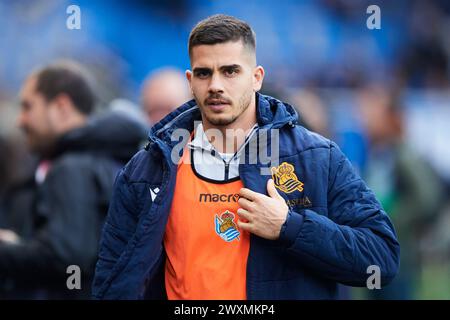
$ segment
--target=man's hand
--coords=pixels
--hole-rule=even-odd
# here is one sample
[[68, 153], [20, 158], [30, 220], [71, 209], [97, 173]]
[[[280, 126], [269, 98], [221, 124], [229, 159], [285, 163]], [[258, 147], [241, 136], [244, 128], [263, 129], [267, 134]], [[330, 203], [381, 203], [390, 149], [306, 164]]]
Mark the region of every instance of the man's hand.
[[[248, 231], [260, 237], [271, 240], [275, 240], [279, 238], [281, 228], [286, 220], [289, 208], [284, 200], [275, 188], [274, 181], [269, 179], [267, 185], [268, 196], [258, 193], [246, 188], [242, 188], [240, 191], [240, 198], [238, 201], [240, 207], [237, 211], [237, 213], [240, 218], [237, 225], [243, 230]], [[248, 222], [240, 221], [243, 220]]]
[[19, 243], [20, 238], [19, 237], [16, 233], [10, 230], [2, 229], [0, 229], [0, 243], [5, 242], [3, 243], [15, 244]]

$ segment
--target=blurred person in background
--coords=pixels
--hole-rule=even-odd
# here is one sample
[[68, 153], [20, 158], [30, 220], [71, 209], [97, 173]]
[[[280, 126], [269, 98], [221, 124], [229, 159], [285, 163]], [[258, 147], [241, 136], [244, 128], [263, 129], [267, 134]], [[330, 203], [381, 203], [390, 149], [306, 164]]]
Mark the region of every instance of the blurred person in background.
[[330, 123], [327, 110], [322, 100], [318, 94], [312, 89], [303, 89], [299, 90], [292, 95], [292, 99], [296, 108], [300, 115], [300, 120], [307, 129], [318, 133], [325, 137], [330, 138], [332, 133], [330, 129]]
[[15, 133], [9, 133], [0, 136], [0, 213], [0, 229], [12, 229], [16, 233], [25, 238], [31, 235], [32, 225], [31, 205], [33, 201], [34, 187], [34, 170], [36, 166], [36, 158], [29, 153], [22, 138]]
[[420, 240], [427, 227], [433, 223], [442, 204], [444, 188], [438, 176], [426, 162], [404, 142], [404, 116], [402, 106], [398, 95], [383, 87], [369, 86], [363, 88], [359, 93], [360, 116], [368, 139], [369, 150], [365, 173], [368, 186], [372, 188], [385, 209], [389, 214], [395, 226], [401, 247], [400, 271], [397, 277], [388, 287], [371, 291], [370, 297], [377, 299], [417, 299], [418, 295], [421, 268], [420, 251]]
[[[34, 199], [27, 207], [32, 210], [33, 228], [31, 235], [23, 236], [13, 230], [0, 229], [0, 282], [4, 298], [37, 298], [41, 299], [88, 298], [100, 232], [111, 194], [114, 178], [119, 169], [137, 151], [145, 133], [144, 128], [132, 119], [116, 112], [107, 112], [94, 117], [95, 96], [87, 74], [73, 61], [50, 65], [33, 73], [25, 80], [20, 97], [21, 110], [17, 120], [26, 137], [27, 146], [39, 159], [34, 179]], [[81, 270], [81, 290], [69, 290], [66, 285], [67, 275], [66, 270], [69, 265], [78, 265]], [[5, 213], [14, 212], [16, 208], [5, 206]]]
[[141, 95], [141, 102], [143, 110], [147, 117], [147, 120], [150, 126], [154, 125], [164, 117], [186, 101], [192, 98], [188, 83], [183, 73], [177, 69], [168, 67], [166, 68], [159, 69], [149, 74], [144, 82]]
[[[15, 157], [14, 146], [9, 138], [0, 134], [0, 178], [0, 197], [3, 195], [8, 186], [12, 183], [16, 161]], [[0, 217], [1, 220], [1, 214]]]

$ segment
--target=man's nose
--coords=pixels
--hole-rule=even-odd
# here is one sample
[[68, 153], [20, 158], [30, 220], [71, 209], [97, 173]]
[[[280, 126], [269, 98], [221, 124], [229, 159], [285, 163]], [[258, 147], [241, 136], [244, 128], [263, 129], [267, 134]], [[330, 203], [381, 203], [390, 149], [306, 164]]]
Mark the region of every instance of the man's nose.
[[26, 123], [26, 118], [24, 114], [22, 113], [24, 112], [20, 112], [16, 119], [16, 126], [20, 128], [21, 128], [25, 127]]
[[224, 91], [223, 87], [222, 80], [218, 74], [213, 74], [210, 81], [208, 91], [211, 93], [223, 93]]

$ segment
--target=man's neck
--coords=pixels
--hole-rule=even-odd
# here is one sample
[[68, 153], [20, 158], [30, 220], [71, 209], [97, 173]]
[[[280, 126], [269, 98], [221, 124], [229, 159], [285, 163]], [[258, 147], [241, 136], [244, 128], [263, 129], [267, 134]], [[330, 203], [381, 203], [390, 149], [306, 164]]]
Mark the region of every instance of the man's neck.
[[80, 114], [73, 114], [71, 117], [67, 118], [64, 122], [59, 125], [58, 132], [61, 135], [73, 130], [77, 129], [86, 125], [87, 120], [87, 116]]
[[[221, 153], [225, 153], [230, 154], [237, 152], [244, 142], [248, 134], [252, 130], [256, 123], [256, 121], [247, 127], [234, 129], [229, 127], [225, 130], [214, 128], [218, 130], [211, 130], [205, 129], [205, 133], [207, 137], [209, 142], [213, 145], [214, 149]], [[220, 131], [220, 135], [218, 134]]]

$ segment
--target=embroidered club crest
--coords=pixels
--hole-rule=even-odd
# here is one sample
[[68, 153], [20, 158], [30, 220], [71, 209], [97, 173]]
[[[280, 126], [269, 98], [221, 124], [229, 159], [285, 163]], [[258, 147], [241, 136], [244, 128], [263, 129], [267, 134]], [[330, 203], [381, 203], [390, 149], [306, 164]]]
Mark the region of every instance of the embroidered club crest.
[[235, 215], [227, 210], [220, 215], [220, 218], [216, 213], [215, 218], [215, 231], [224, 241], [230, 242], [235, 239], [239, 240], [240, 233], [238, 230], [237, 226], [234, 221]]
[[302, 193], [304, 183], [300, 182], [294, 172], [294, 165], [284, 162], [277, 167], [271, 167], [272, 177], [276, 188], [285, 193], [291, 193], [297, 190]]

